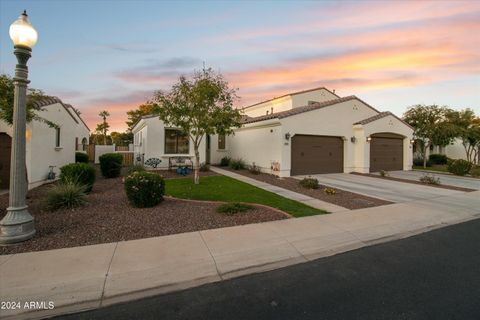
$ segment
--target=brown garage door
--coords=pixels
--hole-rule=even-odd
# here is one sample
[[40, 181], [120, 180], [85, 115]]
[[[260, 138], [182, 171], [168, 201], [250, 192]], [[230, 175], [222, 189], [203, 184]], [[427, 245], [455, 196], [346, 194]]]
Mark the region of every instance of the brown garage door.
[[11, 146], [11, 137], [4, 133], [0, 133], [0, 189], [8, 189], [9, 187], [10, 166]]
[[343, 172], [343, 139], [339, 137], [318, 136], [308, 135], [296, 135], [292, 137], [291, 156], [291, 175], [317, 174], [320, 173], [338, 173]]
[[372, 135], [372, 139], [370, 142], [370, 172], [377, 172], [383, 170], [389, 171], [396, 170], [403, 170], [403, 137], [394, 134], [386, 133], [378, 134]]

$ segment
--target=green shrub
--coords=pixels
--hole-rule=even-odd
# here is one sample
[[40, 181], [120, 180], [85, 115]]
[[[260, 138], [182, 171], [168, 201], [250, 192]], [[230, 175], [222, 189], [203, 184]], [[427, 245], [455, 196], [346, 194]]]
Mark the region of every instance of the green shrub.
[[133, 173], [134, 172], [143, 172], [147, 170], [141, 165], [136, 164], [138, 165], [133, 165], [128, 168], [125, 173], [124, 176], [127, 176]]
[[472, 163], [468, 161], [462, 159], [458, 159], [453, 161], [447, 166], [447, 171], [456, 175], [463, 176], [469, 173], [472, 167]]
[[78, 163], [87, 163], [89, 162], [89, 158], [87, 154], [82, 152], [76, 152], [75, 155], [75, 162]]
[[473, 177], [480, 177], [480, 166], [476, 165], [472, 166], [472, 167], [470, 171], [470, 175]]
[[309, 177], [307, 177], [303, 179], [298, 183], [303, 187], [309, 189], [318, 189], [319, 187], [319, 183], [317, 179], [315, 178]]
[[239, 170], [247, 168], [245, 163], [242, 159], [238, 158], [240, 159], [231, 159], [229, 163], [230, 168], [234, 169], [235, 170]]
[[388, 177], [389, 175], [388, 171], [384, 170], [381, 170], [380, 172], [380, 176], [383, 177]]
[[163, 197], [165, 190], [165, 183], [163, 178], [159, 175], [155, 173], [146, 171], [140, 172], [136, 171], [124, 178], [125, 180], [124, 186], [127, 197], [131, 205], [138, 208], [153, 207], [163, 201]]
[[431, 154], [429, 157], [429, 161], [433, 164], [442, 165], [447, 164], [447, 160], [448, 160], [446, 155], [440, 154]]
[[207, 172], [210, 171], [210, 165], [204, 162], [200, 164], [199, 171], [203, 172]]
[[[413, 161], [413, 165], [416, 166], [422, 166], [423, 168], [423, 158], [414, 158]], [[432, 166], [432, 162], [429, 160], [427, 160], [426, 165], [426, 167], [430, 167]]]
[[436, 176], [427, 175], [423, 175], [425, 176], [420, 177], [419, 181], [425, 184], [440, 185], [440, 179], [435, 177]]
[[220, 162], [220, 166], [229, 166], [231, 159], [230, 157], [224, 157], [222, 158], [221, 158]]
[[217, 213], [222, 213], [228, 215], [232, 215], [240, 212], [244, 212], [252, 209], [254, 208], [250, 205], [245, 204], [241, 203], [226, 203], [217, 208]]
[[261, 168], [258, 166], [254, 164], [256, 163], [252, 163], [252, 165], [250, 165], [248, 169], [250, 173], [255, 174], [253, 175], [257, 175], [261, 173]]
[[87, 203], [86, 196], [86, 187], [78, 182], [72, 181], [62, 181], [53, 187], [47, 194], [47, 208], [53, 211], [63, 208], [70, 209], [81, 206]]
[[105, 178], [114, 178], [120, 176], [122, 165], [123, 160], [123, 156], [119, 153], [107, 153], [99, 157], [100, 162], [100, 166], [102, 174]]
[[84, 163], [71, 163], [60, 168], [60, 177], [61, 181], [65, 183], [70, 182], [75, 182], [85, 186], [85, 192], [89, 193], [92, 189], [96, 178], [96, 171], [94, 166], [90, 164]]

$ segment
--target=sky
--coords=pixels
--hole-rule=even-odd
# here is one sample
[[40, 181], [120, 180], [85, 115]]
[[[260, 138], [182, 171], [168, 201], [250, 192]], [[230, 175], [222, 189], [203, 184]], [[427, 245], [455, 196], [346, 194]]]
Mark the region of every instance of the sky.
[[480, 1], [261, 1], [87, 1], [0, 0], [0, 73], [13, 75], [15, 63], [12, 44], [8, 34], [9, 26], [25, 8], [31, 21], [40, 35], [29, 62], [31, 87], [44, 90], [47, 94], [56, 96], [78, 108], [92, 131], [101, 120], [98, 114], [102, 109], [110, 112], [109, 122], [113, 131], [126, 130], [127, 112], [148, 100], [156, 90], [168, 90], [181, 75], [190, 75], [205, 65], [223, 74], [232, 88], [238, 88], [237, 108], [292, 92], [324, 86], [342, 96], [355, 95], [382, 111], [391, 111], [400, 116], [413, 104], [430, 104], [447, 105], [455, 109], [472, 108], [480, 115]]

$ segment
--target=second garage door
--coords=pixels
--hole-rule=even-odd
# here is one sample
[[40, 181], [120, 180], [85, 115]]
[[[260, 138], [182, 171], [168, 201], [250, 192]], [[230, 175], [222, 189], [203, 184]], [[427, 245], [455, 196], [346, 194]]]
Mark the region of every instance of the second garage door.
[[291, 175], [319, 174], [322, 173], [339, 173], [343, 172], [343, 139], [339, 137], [304, 135], [296, 135], [292, 137], [291, 156]]
[[398, 170], [403, 170], [403, 137], [393, 134], [386, 133], [384, 134], [380, 134], [372, 135], [372, 139], [370, 142], [370, 172], [377, 172], [383, 170], [389, 171]]

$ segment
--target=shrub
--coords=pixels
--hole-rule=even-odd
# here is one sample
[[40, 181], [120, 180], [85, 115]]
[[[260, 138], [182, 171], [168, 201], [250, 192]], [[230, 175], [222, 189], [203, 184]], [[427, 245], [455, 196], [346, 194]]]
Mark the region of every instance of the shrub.
[[199, 171], [203, 172], [207, 172], [210, 171], [210, 165], [204, 162], [200, 164]]
[[70, 209], [84, 205], [87, 202], [86, 197], [86, 186], [74, 181], [70, 181], [62, 181], [53, 187], [47, 194], [47, 208], [53, 211], [63, 208]]
[[[422, 166], [423, 168], [423, 158], [414, 158], [413, 161], [413, 165], [416, 166]], [[432, 162], [429, 160], [427, 160], [426, 165], [427, 167], [431, 167], [432, 166]]]
[[88, 193], [92, 190], [96, 177], [96, 171], [94, 166], [90, 164], [84, 163], [71, 163], [60, 168], [60, 178], [63, 183], [71, 182], [75, 182], [81, 185], [85, 185], [85, 192]]
[[222, 158], [221, 158], [220, 162], [220, 166], [229, 166], [231, 159], [230, 157], [224, 157]]
[[229, 163], [230, 168], [235, 169], [233, 170], [238, 170], [245, 169], [246, 166], [244, 161], [241, 159], [231, 159]]
[[440, 179], [435, 177], [436, 176], [427, 175], [423, 175], [425, 176], [420, 177], [419, 181], [426, 184], [439, 185], [440, 185]]
[[102, 174], [105, 178], [114, 178], [119, 176], [121, 172], [122, 162], [123, 162], [123, 158], [122, 154], [118, 153], [107, 153], [99, 157], [100, 162], [100, 166]]
[[303, 187], [309, 189], [318, 189], [319, 187], [319, 183], [317, 179], [315, 178], [309, 177], [307, 177], [303, 179], [298, 183]]
[[470, 171], [470, 175], [473, 177], [480, 177], [480, 166], [476, 165], [474, 165]]
[[261, 173], [261, 168], [254, 163], [252, 163], [252, 165], [248, 167], [249, 172], [255, 175], [257, 175]]
[[157, 168], [157, 167], [161, 162], [161, 160], [157, 158], [150, 158], [145, 161], [145, 165], [149, 166], [153, 168]]
[[226, 203], [217, 208], [217, 213], [222, 213], [228, 215], [232, 215], [240, 212], [244, 212], [252, 209], [254, 208], [250, 205], [245, 204], [241, 203]]
[[388, 177], [389, 176], [388, 171], [384, 170], [381, 170], [380, 172], [380, 176], [383, 177]]
[[447, 156], [442, 154], [431, 154], [429, 157], [429, 161], [433, 164], [442, 165], [447, 164], [447, 160], [448, 160]]
[[469, 173], [472, 167], [472, 163], [468, 161], [462, 159], [458, 159], [453, 161], [447, 166], [447, 171], [456, 175], [463, 176]]
[[126, 177], [124, 186], [127, 197], [131, 205], [138, 208], [153, 207], [163, 201], [163, 197], [165, 190], [165, 183], [163, 178], [159, 175], [155, 173], [146, 171], [140, 172], [136, 171]]
[[89, 158], [87, 154], [82, 152], [76, 152], [75, 155], [75, 162], [78, 163], [87, 163], [89, 162]]
[[328, 195], [334, 195], [338, 192], [335, 191], [337, 190], [333, 188], [328, 188], [328, 187], [324, 189], [324, 192]]
[[130, 166], [126, 171], [125, 176], [127, 176], [133, 173], [134, 172], [142, 172], [146, 171], [144, 167], [141, 165], [132, 165], [134, 166]]

